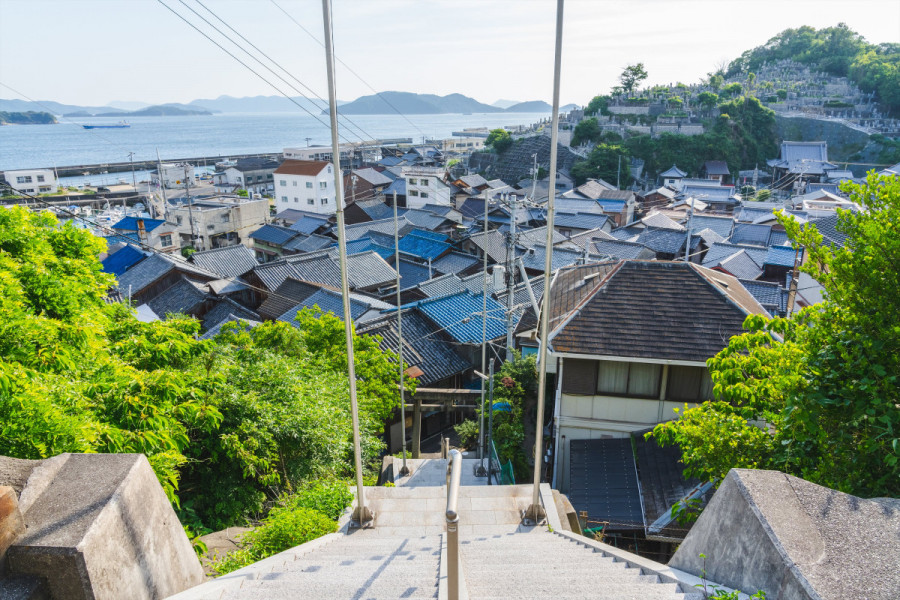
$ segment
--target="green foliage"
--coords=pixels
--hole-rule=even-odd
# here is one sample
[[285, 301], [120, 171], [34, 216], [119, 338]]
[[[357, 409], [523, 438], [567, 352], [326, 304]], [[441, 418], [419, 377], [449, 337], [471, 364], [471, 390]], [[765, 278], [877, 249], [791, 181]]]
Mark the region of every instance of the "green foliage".
[[866, 497], [900, 495], [900, 273], [895, 267], [900, 258], [900, 181], [895, 177], [880, 177], [870, 174], [866, 185], [844, 184], [852, 199], [868, 208], [863, 212], [839, 211], [838, 230], [848, 237], [843, 247], [837, 248], [824, 240], [813, 225], [802, 226], [786, 216], [780, 218], [793, 244], [804, 247], [807, 257], [801, 269], [823, 285], [826, 301], [802, 311], [793, 319], [749, 317], [744, 324], [748, 332], [732, 338], [722, 352], [708, 361], [717, 399], [684, 411], [679, 420], [657, 426], [652, 433], [663, 443], [678, 443], [683, 449], [686, 472], [707, 480], [723, 477], [731, 467], [778, 469], [831, 488]]
[[874, 134], [869, 138], [873, 143], [877, 144], [880, 148], [878, 160], [881, 164], [895, 164], [900, 163], [900, 139], [894, 138], [888, 138], [880, 134]]
[[191, 246], [188, 246], [181, 249], [181, 253], [184, 258], [191, 258], [189, 257], [198, 251], [195, 248]]
[[788, 92], [784, 89], [778, 89], [776, 92], [777, 97], [779, 101], [783, 101], [787, 99]]
[[577, 124], [574, 130], [573, 137], [571, 143], [574, 147], [591, 142], [596, 142], [600, 140], [602, 136], [602, 131], [596, 118], [592, 117], [584, 119]]
[[529, 472], [527, 459], [523, 445], [525, 437], [524, 430], [524, 418], [526, 407], [536, 406], [537, 384], [536, 356], [523, 357], [516, 351], [512, 361], [506, 361], [494, 375], [494, 404], [506, 402], [510, 405], [510, 412], [494, 410], [493, 419], [493, 439], [500, 461], [504, 463], [509, 461], [513, 463], [514, 472], [524, 474]]
[[316, 510], [334, 521], [338, 520], [353, 500], [353, 495], [346, 482], [334, 479], [322, 479], [304, 482], [293, 495], [283, 498], [282, 505], [287, 508], [303, 508]]
[[598, 95], [591, 100], [585, 108], [585, 116], [591, 116], [599, 114], [603, 116], [607, 116], [611, 114], [608, 109], [610, 98], [609, 96]]
[[[52, 215], [13, 208], [0, 212], [0, 454], [33, 460], [66, 452], [133, 452], [145, 454], [184, 522], [194, 531], [229, 526], [264, 512], [266, 502], [312, 478], [349, 476], [353, 464], [343, 323], [335, 317], [306, 311], [298, 316], [299, 329], [284, 323], [266, 323], [250, 331], [232, 325], [210, 342], [195, 338], [201, 327], [196, 319], [174, 316], [155, 323], [140, 323], [128, 306], [105, 304], [104, 296], [113, 279], [102, 271], [97, 256], [106, 247], [103, 241], [70, 225], [60, 226]], [[396, 389], [396, 356], [380, 352], [374, 338], [355, 338], [362, 445], [367, 466], [384, 448], [379, 436], [399, 398]], [[406, 388], [415, 390], [415, 381], [409, 380]], [[318, 495], [329, 498], [331, 487]]]
[[294, 503], [280, 504], [272, 509], [262, 525], [243, 534], [240, 541], [242, 548], [213, 563], [213, 568], [218, 574], [222, 575], [325, 535], [335, 532], [337, 528], [336, 523], [324, 514], [314, 509], [294, 505]]
[[621, 85], [623, 91], [629, 94], [633, 92], [636, 87], [640, 85], [640, 83], [647, 79], [648, 74], [644, 67], [643, 63], [635, 63], [637, 64], [627, 66], [620, 75], [619, 78]]
[[0, 111], [0, 125], [11, 124], [57, 124], [55, 116], [47, 112], [37, 112], [33, 111], [19, 112], [6, 112]]
[[236, 192], [239, 197], [247, 197], [250, 195], [249, 194], [248, 190], [244, 189], [240, 189]]
[[630, 180], [630, 172], [628, 168], [630, 164], [630, 154], [628, 149], [623, 145], [607, 143], [600, 143], [591, 152], [586, 161], [580, 161], [574, 164], [569, 173], [577, 185], [581, 185], [590, 178], [601, 178], [610, 182], [615, 182], [619, 178], [624, 179], [627, 184]]
[[479, 426], [477, 421], [469, 419], [453, 427], [459, 437], [460, 445], [464, 448], [470, 448], [477, 443]]
[[743, 88], [740, 84], [735, 82], [724, 86], [721, 90], [721, 97], [731, 97], [733, 98], [739, 96], [743, 93]]
[[491, 147], [498, 153], [502, 153], [510, 147], [513, 141], [508, 131], [501, 128], [490, 130], [488, 137], [486, 138], [485, 145]]
[[719, 98], [717, 94], [707, 91], [703, 91], [698, 96], [698, 101], [703, 108], [709, 111], [713, 109], [717, 105]]

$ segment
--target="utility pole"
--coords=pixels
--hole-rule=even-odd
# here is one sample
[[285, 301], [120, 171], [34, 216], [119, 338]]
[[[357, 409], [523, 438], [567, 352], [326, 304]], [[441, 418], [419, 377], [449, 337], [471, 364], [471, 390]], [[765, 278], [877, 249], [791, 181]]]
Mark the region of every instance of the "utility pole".
[[196, 251], [196, 238], [192, 208], [192, 202], [190, 196], [190, 177], [187, 171], [187, 167], [185, 167], [185, 177], [186, 201], [188, 205], [191, 236], [191, 245]]
[[158, 148], [156, 150], [157, 154], [158, 174], [158, 183], [160, 187], [163, 199], [163, 203], [164, 205], [163, 210], [165, 219], [168, 219], [168, 208], [167, 195], [165, 190], [165, 186], [162, 177], [162, 167], [160, 158]]
[[488, 449], [488, 485], [492, 485], [492, 447], [493, 418], [494, 376], [494, 369], [495, 359], [491, 357], [489, 375], [489, 416], [488, 439], [487, 445]]
[[403, 339], [402, 332], [401, 285], [399, 247], [399, 231], [397, 211], [396, 192], [394, 190], [393, 195], [394, 237], [395, 237], [395, 265], [397, 274], [396, 279], [396, 286], [398, 339], [400, 404], [401, 422], [402, 450], [402, 465], [399, 475], [402, 477], [409, 475], [409, 470], [406, 463], [406, 434], [405, 411], [405, 393]]
[[506, 361], [511, 361], [513, 357], [514, 342], [513, 339], [514, 327], [513, 316], [515, 281], [515, 251], [517, 240], [516, 226], [517, 212], [517, 195], [513, 193], [510, 205], [510, 229], [507, 246], [506, 276], [507, 278], [507, 299], [506, 322], [507, 335], [506, 336]]
[[128, 154], [129, 160], [130, 158], [132, 176], [133, 180], [133, 188], [136, 195], [137, 193], [137, 189], [135, 173], [134, 168], [134, 164], [133, 160], [134, 152], [129, 152]]
[[798, 289], [799, 266], [800, 249], [798, 245], [795, 249], [795, 254], [794, 265], [792, 271], [792, 277], [789, 291], [786, 311], [787, 315], [786, 316], [790, 318], [793, 312], [796, 294]]
[[617, 174], [617, 189], [620, 189], [620, 179], [621, 159], [621, 153], [618, 157]]
[[[487, 316], [486, 312], [487, 298], [488, 230], [489, 196], [488, 190], [484, 190], [484, 196], [485, 210], [484, 214], [483, 267], [482, 277], [483, 283], [482, 339], [481, 373], [486, 370], [487, 350], [486, 328]], [[476, 476], [481, 477], [486, 475], [483, 465], [483, 461], [485, 452], [484, 441], [484, 413], [485, 391], [484, 379], [481, 383], [481, 408], [479, 416], [479, 457], [482, 463], [476, 471]]]
[[353, 325], [351, 316], [343, 201], [343, 178], [340, 168], [340, 150], [338, 136], [338, 125], [336, 99], [336, 88], [334, 70], [333, 37], [330, 0], [322, 0], [324, 33], [329, 99], [329, 107], [333, 155], [337, 160], [334, 170], [337, 229], [346, 345], [348, 368], [348, 375], [354, 450], [354, 456], [357, 493], [356, 497], [357, 505], [351, 517], [353, 523], [360, 528], [374, 524], [374, 515], [366, 505], [362, 468], [361, 449], [353, 339]]
[[307, 147], [310, 147], [310, 143], [312, 138], [308, 137], [305, 138], [307, 145]]
[[685, 256], [684, 258], [685, 262], [689, 262], [689, 256], [691, 244], [692, 222], [694, 211], [694, 205], [695, 199], [692, 194], [691, 199], [687, 231], [687, 236], [685, 252]]

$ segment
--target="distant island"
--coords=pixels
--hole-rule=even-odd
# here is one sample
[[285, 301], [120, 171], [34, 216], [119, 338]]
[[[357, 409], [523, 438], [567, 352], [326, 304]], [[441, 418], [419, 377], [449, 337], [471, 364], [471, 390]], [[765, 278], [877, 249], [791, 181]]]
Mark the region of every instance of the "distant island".
[[158, 116], [189, 116], [212, 115], [211, 111], [197, 107], [192, 107], [188, 108], [172, 105], [156, 105], [133, 111], [122, 111], [91, 113], [83, 110], [65, 114], [63, 116], [69, 118], [108, 117], [135, 117]]
[[27, 124], [56, 124], [57, 120], [51, 113], [43, 112], [28, 111], [26, 112], [0, 112], [0, 125], [5, 125], [16, 124], [20, 125]]

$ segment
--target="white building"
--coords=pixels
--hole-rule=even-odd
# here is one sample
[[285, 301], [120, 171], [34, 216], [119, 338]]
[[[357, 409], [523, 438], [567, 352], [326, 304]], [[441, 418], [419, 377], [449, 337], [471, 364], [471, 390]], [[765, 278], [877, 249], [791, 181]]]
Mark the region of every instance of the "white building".
[[213, 180], [217, 191], [225, 193], [231, 192], [238, 188], [259, 194], [267, 195], [272, 193], [274, 189], [274, 171], [279, 165], [278, 161], [262, 158], [253, 157], [239, 160], [232, 164], [213, 174]]
[[269, 211], [269, 202], [265, 199], [225, 198], [216, 198], [194, 202], [190, 205], [183, 205], [169, 208], [167, 220], [175, 225], [175, 230], [179, 237], [179, 247], [191, 246], [198, 250], [204, 250], [240, 244], [252, 247], [252, 241], [249, 236], [254, 231], [267, 222]]
[[333, 166], [331, 162], [287, 159], [274, 171], [274, 191], [276, 210], [280, 212], [290, 208], [325, 215], [335, 214], [336, 209]]
[[58, 190], [58, 184], [53, 170], [49, 169], [32, 169], [26, 170], [5, 171], [4, 176], [8, 184], [19, 192], [30, 194], [55, 194]]
[[450, 187], [444, 180], [446, 169], [437, 167], [408, 167], [403, 169], [403, 175], [406, 181], [406, 208], [421, 208], [427, 204], [436, 204], [452, 207]]
[[162, 178], [157, 170], [151, 171], [151, 184], [155, 186], [160, 186], [160, 179], [163, 185], [166, 189], [184, 188], [187, 181], [192, 186], [196, 185], [196, 180], [194, 174], [194, 167], [186, 163], [161, 163]]

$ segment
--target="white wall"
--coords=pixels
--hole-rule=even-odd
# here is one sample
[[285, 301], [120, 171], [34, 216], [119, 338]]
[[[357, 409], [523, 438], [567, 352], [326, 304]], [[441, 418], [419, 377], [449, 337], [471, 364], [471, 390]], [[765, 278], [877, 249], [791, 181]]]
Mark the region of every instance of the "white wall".
[[9, 185], [18, 191], [25, 193], [32, 194], [57, 193], [58, 189], [58, 185], [53, 170], [49, 169], [32, 169], [28, 170], [5, 171], [4, 174], [6, 180]]
[[276, 172], [274, 176], [274, 188], [275, 204], [277, 212], [288, 209], [300, 210], [325, 215], [333, 215], [337, 209], [335, 196], [333, 167], [330, 165], [315, 176], [284, 174]]
[[426, 204], [438, 204], [448, 206], [452, 206], [450, 195], [450, 187], [435, 175], [418, 175], [414, 173], [405, 174], [406, 182], [406, 203], [408, 208], [420, 208]]

